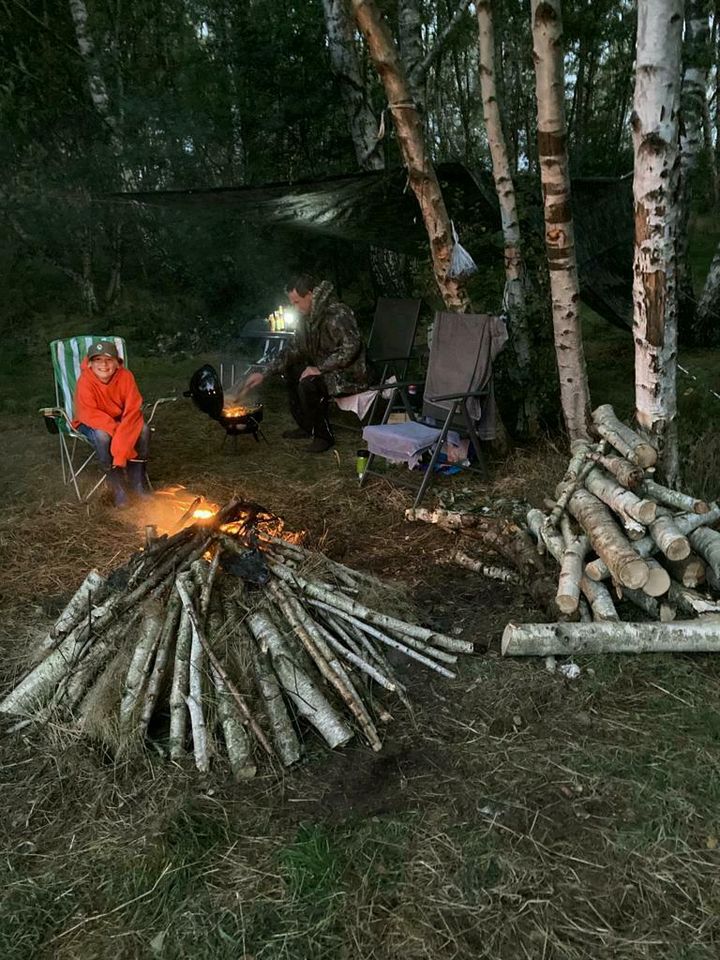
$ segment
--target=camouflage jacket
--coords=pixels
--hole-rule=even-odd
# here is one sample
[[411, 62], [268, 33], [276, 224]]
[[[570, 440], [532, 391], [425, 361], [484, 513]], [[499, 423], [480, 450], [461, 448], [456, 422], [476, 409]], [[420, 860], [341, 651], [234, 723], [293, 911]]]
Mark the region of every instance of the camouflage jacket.
[[318, 368], [323, 376], [328, 392], [332, 396], [355, 393], [367, 386], [367, 373], [365, 348], [352, 310], [335, 296], [333, 285], [325, 280], [314, 289], [311, 313], [301, 319], [292, 347], [283, 354], [273, 368], [283, 373], [291, 365], [303, 362]]

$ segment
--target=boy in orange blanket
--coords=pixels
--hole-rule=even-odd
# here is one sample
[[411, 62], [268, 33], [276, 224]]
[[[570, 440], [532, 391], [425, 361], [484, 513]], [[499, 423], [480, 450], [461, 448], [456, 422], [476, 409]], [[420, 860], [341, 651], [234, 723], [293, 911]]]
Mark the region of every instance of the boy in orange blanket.
[[99, 462], [106, 472], [116, 507], [123, 508], [129, 504], [124, 482], [125, 473], [130, 490], [141, 497], [149, 497], [146, 473], [146, 466], [150, 431], [143, 418], [141, 407], [143, 402], [134, 377], [123, 365], [114, 342], [103, 340], [92, 344], [82, 364], [75, 394], [75, 418], [72, 426], [89, 439], [95, 448]]

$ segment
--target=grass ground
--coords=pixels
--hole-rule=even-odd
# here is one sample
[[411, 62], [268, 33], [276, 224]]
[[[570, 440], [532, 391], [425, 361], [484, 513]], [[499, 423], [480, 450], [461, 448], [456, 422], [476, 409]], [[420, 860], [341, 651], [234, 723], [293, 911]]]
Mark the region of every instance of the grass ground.
[[[267, 445], [247, 442], [234, 457], [221, 449], [219, 429], [182, 400], [160, 412], [153, 453], [153, 479], [158, 487], [175, 482], [222, 502], [234, 491], [261, 501], [343, 561], [399, 581], [429, 623], [460, 627], [479, 652], [463, 660], [457, 681], [443, 681], [409, 669], [412, 715], [397, 704], [379, 756], [357, 744], [329, 755], [311, 739], [307, 763], [289, 775], [267, 770], [253, 782], [236, 785], [222, 765], [203, 781], [188, 764], [171, 765], [155, 756], [118, 761], [59, 727], [0, 740], [0, 955], [6, 960], [134, 960], [140, 958], [230, 960], [470, 960], [561, 960], [715, 960], [720, 948], [720, 661], [710, 656], [584, 657], [577, 682], [546, 672], [542, 662], [500, 660], [497, 641], [507, 620], [538, 615], [515, 590], [446, 567], [449, 539], [435, 528], [419, 528], [402, 520], [407, 496], [381, 481], [359, 492], [353, 474], [357, 438], [343, 431], [337, 454], [308, 459], [278, 436], [288, 423], [280, 395], [268, 395]], [[146, 512], [116, 516], [102, 500], [83, 507], [62, 494], [53, 442], [29, 407], [49, 401], [45, 355], [25, 352], [21, 368], [5, 377], [1, 422], [4, 444], [0, 642], [0, 690], [12, 683], [31, 638], [47, 626], [89, 567], [114, 567], [137, 546]], [[492, 484], [472, 487], [474, 498], [542, 501], [566, 463], [562, 446], [549, 441], [496, 465]], [[631, 401], [632, 338], [587, 318], [586, 333], [593, 396], [626, 412]], [[682, 401], [690, 456], [710, 447], [712, 438], [696, 421], [715, 419], [701, 385], [717, 385], [718, 357], [697, 354], [685, 358], [702, 379]], [[133, 365], [147, 394], [183, 387], [196, 360], [171, 362], [139, 357]], [[691, 481], [718, 486], [711, 471], [701, 474], [694, 459]]]

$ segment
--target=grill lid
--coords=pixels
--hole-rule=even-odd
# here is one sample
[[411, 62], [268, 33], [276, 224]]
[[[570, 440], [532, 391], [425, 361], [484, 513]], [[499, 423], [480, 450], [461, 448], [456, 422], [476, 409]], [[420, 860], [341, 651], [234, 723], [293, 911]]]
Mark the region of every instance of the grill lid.
[[205, 364], [194, 372], [190, 380], [189, 390], [184, 392], [184, 396], [190, 397], [198, 408], [213, 419], [219, 421], [224, 403], [224, 395], [219, 375], [213, 366], [209, 364]]

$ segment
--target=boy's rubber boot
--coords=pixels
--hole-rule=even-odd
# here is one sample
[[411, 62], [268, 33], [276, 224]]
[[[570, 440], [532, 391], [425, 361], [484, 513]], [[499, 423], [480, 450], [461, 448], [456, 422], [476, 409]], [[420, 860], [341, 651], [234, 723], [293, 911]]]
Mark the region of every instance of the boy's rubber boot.
[[133, 459], [128, 461], [127, 468], [129, 490], [137, 496], [143, 498], [148, 498], [152, 495], [148, 489], [146, 469], [146, 460]]
[[108, 482], [113, 498], [115, 507], [119, 509], [123, 509], [129, 506], [129, 499], [123, 481], [123, 470], [118, 468], [113, 468], [108, 471], [107, 477]]

